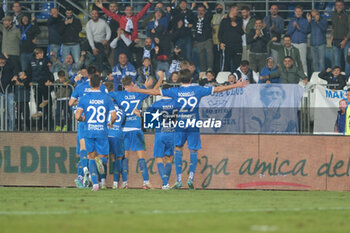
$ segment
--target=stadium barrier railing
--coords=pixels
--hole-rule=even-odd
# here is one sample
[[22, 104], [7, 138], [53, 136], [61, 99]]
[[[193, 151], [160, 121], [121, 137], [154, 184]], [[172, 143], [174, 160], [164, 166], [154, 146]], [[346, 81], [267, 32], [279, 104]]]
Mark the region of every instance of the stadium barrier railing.
[[[0, 115], [1, 113], [0, 128], [1, 131], [20, 131], [24, 132], [55, 131], [63, 132], [68, 131], [76, 131], [77, 123], [72, 112], [72, 109], [68, 105], [69, 98], [74, 89], [73, 85], [55, 84], [56, 83], [46, 86], [42, 86], [34, 82], [33, 85], [26, 88], [16, 85], [7, 87], [4, 95], [0, 99]], [[62, 96], [56, 96], [56, 93], [67, 93]]]

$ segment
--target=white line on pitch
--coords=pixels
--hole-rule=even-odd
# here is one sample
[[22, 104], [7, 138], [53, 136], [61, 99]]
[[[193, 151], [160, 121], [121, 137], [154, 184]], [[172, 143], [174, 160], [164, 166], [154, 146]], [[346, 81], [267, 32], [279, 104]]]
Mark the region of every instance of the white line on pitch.
[[[281, 208], [251, 209], [233, 209], [211, 210], [161, 210], [139, 211], [131, 211], [135, 214], [189, 214], [212, 213], [244, 213], [267, 212], [290, 212], [313, 211], [339, 211], [350, 210], [350, 207], [316, 207], [312, 208]], [[0, 216], [3, 215], [55, 215], [76, 214], [86, 214], [93, 213], [90, 211], [68, 211], [62, 210], [64, 211], [0, 211]], [[121, 214], [129, 214], [129, 210], [124, 212], [121, 212]]]

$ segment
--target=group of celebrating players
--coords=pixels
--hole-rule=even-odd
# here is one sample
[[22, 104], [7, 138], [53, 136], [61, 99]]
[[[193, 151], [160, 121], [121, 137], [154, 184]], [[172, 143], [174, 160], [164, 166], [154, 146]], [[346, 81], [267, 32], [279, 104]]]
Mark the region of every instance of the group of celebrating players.
[[[107, 164], [109, 155], [113, 161], [113, 189], [118, 189], [120, 177], [122, 175], [122, 184], [120, 188], [127, 189], [128, 163], [130, 152], [135, 152], [138, 156], [138, 163], [143, 179], [143, 189], [150, 189], [149, 175], [145, 159], [145, 142], [141, 124], [141, 102], [150, 95], [161, 95], [162, 99], [152, 104], [150, 111], [168, 115], [176, 115], [173, 121], [190, 118], [197, 119], [199, 103], [201, 98], [216, 92], [222, 92], [234, 88], [243, 87], [248, 83], [241, 81], [231, 85], [214, 87], [202, 87], [191, 83], [192, 79], [190, 70], [180, 70], [181, 87], [172, 87], [165, 85], [160, 89], [163, 81], [159, 79], [152, 89], [145, 87], [137, 87], [129, 76], [125, 76], [122, 80], [124, 90], [119, 91], [109, 83], [104, 85], [94, 66], [89, 66], [88, 71], [88, 80], [78, 85], [72, 94], [69, 105], [76, 106], [75, 118], [79, 121], [77, 133], [77, 153], [81, 156], [78, 165], [78, 177], [75, 181], [77, 188], [87, 188], [92, 186], [93, 191], [107, 188], [106, 183]], [[183, 145], [187, 142], [190, 153], [190, 160], [188, 184], [189, 189], [194, 189], [193, 181], [197, 164], [198, 151], [201, 147], [200, 133], [199, 128], [192, 127], [179, 129], [174, 127], [160, 127], [155, 134], [153, 155], [156, 161], [159, 174], [162, 180], [162, 189], [167, 190], [172, 189], [178, 189], [182, 187], [182, 165]], [[173, 156], [176, 174], [176, 182], [171, 188], [169, 182], [173, 161]]]

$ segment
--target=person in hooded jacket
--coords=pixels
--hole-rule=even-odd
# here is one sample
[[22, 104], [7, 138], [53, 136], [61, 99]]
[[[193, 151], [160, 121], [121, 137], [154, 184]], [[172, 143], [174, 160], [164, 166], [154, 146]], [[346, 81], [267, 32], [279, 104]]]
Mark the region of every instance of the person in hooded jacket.
[[21, 30], [20, 49], [20, 55], [21, 67], [22, 71], [28, 70], [30, 59], [32, 58], [33, 52], [36, 46], [36, 39], [39, 34], [41, 32], [34, 17], [32, 21], [29, 16], [25, 15], [21, 18], [20, 32]]

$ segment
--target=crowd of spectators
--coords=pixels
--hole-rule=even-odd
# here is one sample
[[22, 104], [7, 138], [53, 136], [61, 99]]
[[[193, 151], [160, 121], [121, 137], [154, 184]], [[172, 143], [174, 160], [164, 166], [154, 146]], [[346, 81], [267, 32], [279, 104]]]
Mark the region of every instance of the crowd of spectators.
[[[332, 69], [325, 66], [328, 22], [314, 9], [304, 9], [300, 6], [295, 6], [294, 17], [288, 19], [280, 16], [278, 5], [272, 4], [266, 17], [260, 17], [247, 5], [234, 5], [227, 7], [224, 2], [209, 3], [190, 3], [185, 0], [180, 0], [176, 6], [174, 0], [167, 4], [150, 0], [137, 12], [129, 5], [122, 6], [114, 2], [109, 3], [97, 2], [89, 9], [90, 19], [85, 26], [86, 38], [80, 38], [83, 27], [81, 20], [73, 15], [73, 10], [67, 7], [64, 12], [64, 17], [60, 16], [59, 9], [53, 8], [47, 21], [48, 33], [48, 53], [37, 47], [37, 38], [40, 33], [40, 28], [35, 18], [22, 13], [20, 2], [15, 2], [12, 7], [13, 15], [3, 17], [0, 27], [2, 37], [0, 63], [0, 92], [3, 96], [8, 85], [16, 88], [7, 88], [9, 114], [13, 113], [14, 102], [19, 101], [27, 103], [17, 110], [18, 117], [27, 122], [24, 111], [28, 112], [29, 95], [22, 95], [20, 100], [14, 98], [15, 92], [27, 90], [33, 85], [37, 109], [37, 113], [33, 115], [34, 119], [44, 118], [46, 112], [53, 107], [49, 97], [50, 92], [55, 92], [57, 101], [56, 106], [64, 106], [71, 91], [66, 90], [49, 89], [51, 85], [75, 86], [87, 78], [86, 68], [93, 63], [101, 74], [103, 81], [113, 82], [115, 90], [122, 88], [120, 81], [125, 76], [130, 76], [138, 85], [142, 85], [150, 79], [155, 83], [160, 77], [167, 83], [178, 83], [178, 72], [187, 67], [193, 75], [193, 82], [202, 85], [217, 85], [216, 76], [221, 71], [230, 71], [225, 84], [231, 84], [240, 79], [247, 80], [251, 83], [298, 83], [302, 80], [306, 85], [309, 81], [308, 74], [320, 72], [319, 77], [336, 86], [335, 89], [341, 89], [345, 86], [350, 73], [350, 66], [347, 62], [348, 50], [350, 46], [350, 17], [345, 10], [343, 1], [337, 0], [331, 20], [331, 40], [333, 56]], [[68, 115], [69, 110], [65, 108], [56, 111], [57, 130], [67, 129], [61, 117]], [[313, 61], [310, 71], [307, 64], [308, 50]], [[139, 27], [145, 30], [145, 39], [139, 39]], [[14, 129], [13, 116], [9, 125], [10, 130]], [[308, 49], [308, 38], [310, 34], [310, 49]], [[344, 69], [345, 75], [340, 74]]]

